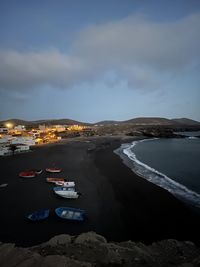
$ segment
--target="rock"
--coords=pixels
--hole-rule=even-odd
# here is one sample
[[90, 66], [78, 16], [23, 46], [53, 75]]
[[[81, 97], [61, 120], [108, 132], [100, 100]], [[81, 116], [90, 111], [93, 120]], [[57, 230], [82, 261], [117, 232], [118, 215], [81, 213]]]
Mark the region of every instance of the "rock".
[[37, 253], [32, 253], [29, 249], [25, 248], [17, 248], [9, 244], [9, 246], [4, 246], [4, 248], [5, 249], [1, 250], [0, 257], [0, 266], [3, 267], [12, 267], [17, 266], [19, 265], [21, 267], [35, 266], [39, 266], [39, 261], [43, 258]]
[[190, 241], [182, 242], [171, 239], [153, 243], [152, 245], [147, 245], [130, 241], [123, 242], [107, 243], [105, 238], [93, 232], [90, 232], [81, 234], [77, 237], [66, 235], [55, 236], [45, 243], [31, 248], [19, 248], [12, 244], [0, 244], [0, 267], [51, 267], [55, 266], [64, 267], [78, 267], [123, 266], [127, 267], [131, 266], [140, 267], [144, 266], [147, 267], [171, 267], [175, 266], [180, 267], [200, 267], [200, 249], [191, 242]]
[[179, 267], [194, 267], [194, 265], [190, 263], [184, 263], [178, 266]]
[[43, 244], [43, 246], [51, 246], [53, 247], [59, 245], [64, 245], [62, 246], [70, 244], [72, 239], [70, 235], [65, 234], [61, 234], [61, 235], [56, 236], [52, 238], [48, 241]]
[[87, 232], [89, 233], [84, 233], [80, 235], [75, 239], [75, 243], [77, 244], [92, 243], [107, 243], [106, 239], [102, 236], [97, 234], [94, 232]]

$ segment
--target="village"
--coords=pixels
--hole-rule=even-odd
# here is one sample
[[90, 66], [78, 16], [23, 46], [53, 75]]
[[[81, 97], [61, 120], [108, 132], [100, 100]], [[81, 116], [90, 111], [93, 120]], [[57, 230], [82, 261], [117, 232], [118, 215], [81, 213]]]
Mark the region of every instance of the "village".
[[82, 125], [48, 125], [42, 124], [37, 126], [32, 127], [23, 125], [15, 125], [8, 121], [5, 125], [0, 125], [0, 156], [7, 156], [23, 152], [28, 152], [32, 146], [51, 143], [57, 142], [64, 138], [69, 138], [81, 136], [89, 136], [94, 135], [94, 130], [90, 127]]

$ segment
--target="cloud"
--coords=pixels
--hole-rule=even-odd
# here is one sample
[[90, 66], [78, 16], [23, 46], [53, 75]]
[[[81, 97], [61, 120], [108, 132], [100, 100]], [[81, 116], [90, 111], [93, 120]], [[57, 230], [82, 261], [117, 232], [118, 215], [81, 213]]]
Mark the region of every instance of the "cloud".
[[70, 88], [75, 85], [85, 82], [92, 82], [104, 79], [109, 81], [109, 73], [114, 73], [114, 79], [116, 83], [122, 80], [127, 82], [131, 88], [152, 88], [159, 87], [172, 75], [192, 66], [199, 62], [200, 33], [199, 29], [200, 21], [200, 14], [196, 14], [171, 22], [160, 22], [150, 21], [148, 18], [140, 16], [132, 16], [119, 21], [112, 22], [101, 25], [89, 27], [81, 32], [67, 53], [63, 53], [56, 49], [52, 50], [36, 52], [0, 51], [0, 89], [5, 90], [25, 91], [45, 85], [58, 88]]

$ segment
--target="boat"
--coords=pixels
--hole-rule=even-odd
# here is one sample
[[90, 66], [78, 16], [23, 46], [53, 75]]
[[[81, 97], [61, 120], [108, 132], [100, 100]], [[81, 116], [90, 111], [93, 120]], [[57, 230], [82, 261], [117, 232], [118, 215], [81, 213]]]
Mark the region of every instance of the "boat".
[[65, 191], [74, 191], [75, 193], [75, 188], [73, 187], [66, 187], [58, 186], [53, 188], [54, 192]]
[[77, 199], [81, 194], [79, 192], [68, 190], [67, 188], [63, 187], [63, 190], [54, 190], [55, 194], [56, 194], [64, 198], [73, 199]]
[[27, 178], [32, 178], [36, 176], [36, 175], [35, 171], [22, 171], [24, 172], [20, 172], [19, 175], [20, 177]]
[[28, 171], [33, 171], [38, 175], [42, 173], [42, 169], [32, 169]]
[[75, 182], [71, 181], [65, 182], [66, 181], [63, 182], [59, 181], [54, 183], [56, 184], [56, 185], [64, 187], [75, 187]]
[[26, 216], [29, 220], [34, 221], [38, 221], [46, 219], [49, 215], [50, 211], [49, 209], [44, 209], [46, 210], [42, 210], [34, 212]]
[[46, 178], [46, 181], [49, 182], [53, 183], [60, 182], [65, 182], [65, 178]]
[[0, 184], [0, 188], [3, 188], [9, 185], [6, 183], [2, 183], [4, 184]]
[[60, 173], [62, 170], [63, 169], [57, 168], [46, 168], [46, 172], [53, 173]]
[[69, 220], [80, 221], [84, 221], [85, 217], [86, 219], [86, 214], [85, 210], [77, 209], [78, 208], [64, 207], [59, 207], [55, 209], [55, 212], [57, 216], [63, 219]]

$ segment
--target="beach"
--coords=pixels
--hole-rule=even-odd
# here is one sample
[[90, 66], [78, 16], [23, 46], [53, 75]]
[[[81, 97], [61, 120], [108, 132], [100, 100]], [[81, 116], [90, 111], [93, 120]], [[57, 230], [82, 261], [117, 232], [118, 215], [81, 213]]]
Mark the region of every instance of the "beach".
[[[119, 137], [104, 137], [94, 138], [76, 138], [53, 144], [34, 147], [31, 152], [7, 157], [0, 158], [1, 174], [1, 183], [8, 183], [7, 188], [0, 188], [0, 207], [1, 211], [0, 230], [0, 242], [12, 242], [24, 247], [39, 244], [58, 234], [66, 234], [75, 235], [89, 231], [93, 231], [104, 236], [110, 241], [123, 241], [127, 240], [140, 241], [148, 244], [159, 240], [168, 239], [189, 240], [199, 244], [200, 240], [199, 228], [200, 222], [200, 216], [196, 211], [182, 203], [168, 192], [138, 176], [127, 167], [113, 151], [123, 143], [128, 142], [134, 138], [125, 140]], [[60, 198], [53, 193], [53, 185], [46, 182], [46, 177], [64, 177], [71, 181], [75, 181], [77, 190], [82, 194], [78, 200], [71, 200]], [[55, 215], [54, 209], [62, 206], [80, 208], [86, 210], [87, 218], [83, 223], [71, 222], [62, 220]], [[62, 173], [50, 175], [45, 172], [35, 178], [23, 179], [18, 176], [19, 172], [28, 169], [44, 169], [53, 165], [63, 169]], [[35, 223], [28, 221], [25, 216], [29, 213], [44, 208], [51, 208], [51, 213], [47, 220]]]

